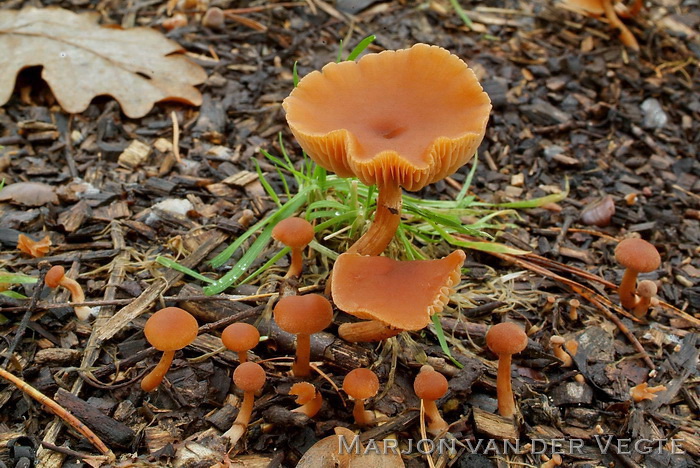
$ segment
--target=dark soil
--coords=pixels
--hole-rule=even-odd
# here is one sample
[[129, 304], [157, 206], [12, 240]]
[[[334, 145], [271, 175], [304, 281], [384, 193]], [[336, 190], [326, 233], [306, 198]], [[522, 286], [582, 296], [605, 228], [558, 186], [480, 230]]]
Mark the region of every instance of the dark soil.
[[[698, 27], [700, 7], [695, 0], [654, 0], [637, 18], [625, 20], [642, 45], [639, 54], [624, 48], [607, 23], [575, 14], [548, 2], [461, 2], [475, 26], [468, 30], [446, 0], [432, 3], [310, 0], [291, 4], [253, 1], [219, 32], [201, 26], [201, 13], [188, 11], [189, 25], [167, 32], [208, 72], [201, 108], [161, 103], [142, 119], [128, 119], [110, 97], [98, 97], [83, 114], [69, 115], [58, 106], [35, 68], [22, 73], [12, 100], [0, 110], [0, 175], [6, 182], [37, 181], [55, 186], [60, 202], [36, 207], [0, 204], [0, 268], [41, 278], [50, 265], [61, 265], [84, 286], [89, 301], [101, 301], [99, 324], [126, 306], [134, 315], [97, 338], [95, 320], [76, 322], [66, 293], [29, 285], [13, 287], [32, 301], [0, 296], [0, 343], [5, 368], [80, 416], [113, 449], [121, 466], [215, 466], [293, 466], [308, 448], [339, 425], [355, 429], [347, 396], [338, 389], [350, 368], [372, 366], [389, 392], [368, 406], [382, 413], [388, 423], [363, 433], [363, 441], [393, 434], [400, 440], [421, 440], [412, 381], [426, 361], [449, 378], [450, 391], [440, 404], [453, 436], [466, 444], [455, 457], [434, 455], [436, 466], [474, 467], [540, 465], [540, 457], [528, 450], [500, 455], [471, 449], [478, 441], [512, 437], [522, 441], [563, 439], [585, 441], [582, 452], [564, 449], [562, 466], [695, 467], [700, 456], [698, 337], [700, 318], [700, 87]], [[403, 335], [380, 346], [352, 346], [334, 336], [343, 316], [313, 343], [314, 358], [325, 375], [313, 374], [326, 402], [313, 421], [291, 414], [289, 360], [265, 361], [268, 383], [256, 401], [254, 422], [243, 442], [230, 451], [218, 436], [233, 423], [239, 401], [230, 377], [237, 360], [230, 351], [191, 361], [218, 348], [221, 328], [235, 320], [257, 323], [267, 337], [251, 354], [256, 361], [293, 356], [293, 339], [268, 323], [270, 297], [238, 301], [198, 299], [203, 284], [155, 263], [156, 256], [163, 255], [215, 278], [228, 271], [233, 261], [214, 271], [205, 263], [250, 226], [246, 209], [258, 220], [275, 208], [256, 177], [255, 159], [272, 187], [282, 188], [279, 176], [259, 153], [260, 147], [279, 155], [278, 132], [296, 161], [302, 152], [287, 129], [281, 104], [292, 88], [292, 65], [297, 62], [300, 77], [336, 59], [341, 39], [347, 52], [369, 33], [377, 36], [369, 51], [405, 48], [419, 42], [440, 45], [468, 61], [492, 99], [493, 109], [471, 192], [489, 203], [525, 200], [571, 189], [564, 201], [519, 212], [499, 240], [619, 284], [623, 271], [611, 255], [618, 240], [635, 234], [657, 246], [663, 266], [643, 278], [657, 281], [661, 302], [647, 320], [638, 320], [614, 306], [595, 307], [587, 298], [595, 292], [617, 303], [615, 291], [570, 271], [557, 272], [592, 289], [590, 294], [562, 281], [483, 253], [469, 252], [461, 291], [475, 308], [452, 307], [441, 319], [462, 371], [441, 351], [434, 328]], [[11, 447], [45, 444], [36, 457], [37, 466], [82, 466], [75, 453], [96, 453], [94, 447], [13, 386], [0, 385], [0, 461], [15, 467], [24, 452]], [[195, 344], [179, 353], [161, 389], [146, 395], [137, 382], [157, 358], [141, 332], [152, 310], [176, 304], [193, 313], [204, 328]], [[487, 416], [495, 412], [495, 357], [483, 347], [486, 327], [508, 318], [529, 329], [530, 345], [514, 362], [514, 385], [521, 414], [517, 426]], [[165, 1], [8, 0], [0, 8], [59, 6], [76, 12], [97, 11], [103, 24], [161, 27], [167, 16]], [[41, 263], [17, 252], [16, 243], [20, 231], [37, 239], [48, 234], [54, 246]], [[578, 340], [579, 349], [572, 368], [560, 368], [548, 345], [553, 333]], [[670, 443], [648, 453], [616, 444], [600, 450], [608, 436], [634, 441], [677, 438], [684, 453], [674, 453]], [[427, 198], [454, 198], [471, 165], [418, 194]], [[152, 149], [147, 159], [133, 170], [119, 166], [118, 157], [136, 139]], [[329, 262], [313, 253], [306, 268], [315, 274], [300, 285], [322, 290]], [[644, 381], [669, 388], [654, 400], [632, 403], [628, 389]], [[179, 121], [181, 165], [156, 140], [173, 138], [172, 111]], [[241, 295], [275, 292], [277, 280], [267, 275], [262, 284], [244, 285], [226, 292]], [[176, 215], [153, 205], [171, 197], [192, 203], [186, 215]], [[403, 458], [408, 466], [428, 466], [427, 457], [415, 452]], [[582, 300], [577, 321], [568, 319], [569, 299]], [[598, 228], [583, 221], [607, 212], [608, 226]], [[211, 0], [223, 8], [240, 8], [237, 2]], [[258, 261], [258, 266], [279, 251], [274, 245]], [[621, 326], [637, 339], [647, 356], [634, 346]], [[11, 357], [8, 351], [17, 336], [21, 338]], [[572, 379], [581, 372], [585, 384]]]

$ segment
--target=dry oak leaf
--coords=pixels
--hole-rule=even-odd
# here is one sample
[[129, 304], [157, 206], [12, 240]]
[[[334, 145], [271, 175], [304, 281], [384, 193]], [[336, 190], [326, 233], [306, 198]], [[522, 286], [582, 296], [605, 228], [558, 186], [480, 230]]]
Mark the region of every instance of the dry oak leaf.
[[14, 87], [16, 76], [22, 69], [35, 66], [43, 66], [42, 77], [49, 85], [62, 108], [71, 113], [83, 112], [96, 95], [110, 95], [118, 101], [124, 113], [131, 118], [143, 117], [158, 102], [168, 100], [194, 105], [200, 105], [203, 97], [194, 86], [206, 80], [206, 73], [201, 67], [184, 56], [182, 47], [156, 31], [148, 28], [119, 29], [99, 26], [96, 22], [98, 14], [79, 15], [60, 8], [26, 8], [21, 10], [0, 10], [0, 102], [0, 106], [8, 102]]

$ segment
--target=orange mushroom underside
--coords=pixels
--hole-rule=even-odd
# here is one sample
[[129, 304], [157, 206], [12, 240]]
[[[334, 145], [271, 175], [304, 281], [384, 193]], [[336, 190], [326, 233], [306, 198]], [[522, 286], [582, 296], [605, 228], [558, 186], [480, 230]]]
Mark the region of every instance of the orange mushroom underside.
[[356, 176], [369, 186], [391, 178], [408, 190], [415, 190], [448, 176], [472, 157], [483, 137], [491, 106], [489, 97], [482, 89], [471, 69], [458, 57], [439, 47], [418, 44], [409, 49], [370, 54], [355, 62], [334, 63], [306, 76], [283, 103], [290, 128], [301, 145], [318, 164], [342, 177]]
[[359, 318], [379, 321], [403, 330], [420, 330], [429, 324], [431, 314], [440, 312], [447, 302], [452, 287], [460, 282], [460, 269], [466, 257], [464, 251], [458, 250], [446, 257], [435, 260], [397, 261], [386, 257], [364, 256], [353, 254], [342, 254], [336, 261], [333, 272], [332, 291], [333, 299], [338, 308]]

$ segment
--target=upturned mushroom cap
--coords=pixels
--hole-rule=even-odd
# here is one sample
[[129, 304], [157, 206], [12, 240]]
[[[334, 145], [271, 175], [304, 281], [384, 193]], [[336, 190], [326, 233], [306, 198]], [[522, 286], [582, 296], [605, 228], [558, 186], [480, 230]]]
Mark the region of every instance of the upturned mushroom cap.
[[61, 279], [65, 276], [65, 271], [64, 266], [56, 265], [50, 268], [45, 277], [45, 284], [50, 288], [55, 288], [59, 286]]
[[523, 328], [516, 324], [511, 322], [504, 322], [493, 326], [489, 329], [486, 335], [486, 344], [492, 352], [498, 355], [511, 355], [516, 354], [524, 350], [527, 346], [528, 342], [528, 338]]
[[445, 49], [424, 44], [417, 44], [409, 49], [368, 54], [356, 62], [348, 61], [326, 65], [321, 72], [315, 71], [304, 77], [283, 104], [289, 126], [302, 147], [317, 164], [344, 177], [356, 176], [365, 184], [372, 185], [391, 179], [408, 190], [414, 191], [450, 175], [471, 159], [483, 138], [491, 107], [490, 100], [465, 62]]
[[635, 238], [629, 238], [620, 242], [615, 249], [615, 257], [618, 262], [625, 267], [640, 273], [647, 273], [655, 270], [660, 266], [661, 260], [659, 253], [653, 245], [643, 239]]
[[224, 345], [229, 350], [237, 352], [244, 352], [254, 348], [259, 343], [260, 335], [256, 327], [247, 323], [239, 322], [228, 326], [223, 330], [221, 338]]
[[414, 382], [414, 391], [419, 398], [426, 400], [434, 401], [444, 396], [448, 389], [448, 383], [446, 378], [440, 373], [436, 371], [430, 366], [423, 366], [420, 371]]
[[333, 312], [331, 303], [323, 296], [316, 294], [309, 294], [301, 296], [287, 296], [279, 300], [275, 306], [273, 311], [274, 315], [274, 320], [281, 329], [289, 333], [296, 334], [311, 334], [319, 332], [329, 326], [332, 320]]
[[252, 362], [246, 362], [239, 365], [235, 370], [233, 374], [233, 380], [236, 386], [237, 387], [245, 392], [255, 392], [259, 390], [264, 386], [266, 379], [266, 375], [264, 369], [259, 364]]
[[565, 0], [563, 4], [578, 12], [586, 14], [601, 15], [605, 13], [605, 9], [602, 0]]
[[271, 234], [274, 239], [292, 248], [304, 248], [314, 239], [314, 230], [312, 225], [304, 219], [296, 217], [289, 217], [279, 222], [273, 229]]
[[185, 347], [194, 341], [197, 336], [198, 330], [198, 325], [196, 320], [191, 314], [184, 310], [176, 307], [167, 307], [156, 312], [148, 319], [144, 328], [144, 333], [149, 343], [157, 349], [161, 351], [175, 351]]
[[467, 255], [461, 250], [457, 250], [446, 257], [436, 260], [397, 261], [387, 257], [367, 256], [346, 253], [339, 256], [334, 266], [332, 284], [332, 297], [337, 307], [350, 314], [363, 319], [377, 320], [402, 330], [418, 330], [424, 328], [429, 323], [431, 315], [440, 312], [448, 302], [452, 287], [460, 282], [461, 274], [460, 269]]
[[347, 374], [343, 382], [343, 390], [350, 396], [355, 399], [362, 399], [362, 400], [373, 397], [377, 394], [379, 387], [379, 382], [378, 378], [374, 372], [365, 368], [359, 368], [353, 370]]
[[308, 382], [299, 382], [292, 385], [288, 394], [296, 396], [296, 403], [301, 405], [305, 404], [314, 399], [316, 395], [316, 389], [314, 385]]

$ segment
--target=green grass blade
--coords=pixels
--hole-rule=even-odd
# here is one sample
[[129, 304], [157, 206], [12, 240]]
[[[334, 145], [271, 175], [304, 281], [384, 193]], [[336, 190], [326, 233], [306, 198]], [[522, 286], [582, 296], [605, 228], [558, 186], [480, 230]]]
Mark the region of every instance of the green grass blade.
[[254, 161], [258, 178], [267, 194], [275, 203], [279, 207], [283, 206], [276, 192], [265, 178], [258, 162]]
[[548, 203], [557, 203], [563, 200], [568, 196], [570, 188], [568, 177], [565, 180], [565, 189], [561, 192], [530, 200], [526, 200], [515, 202], [503, 203], [492, 205], [493, 206], [508, 208], [521, 209], [536, 208]]
[[307, 201], [309, 189], [304, 189], [297, 194], [272, 215], [254, 226], [255, 229], [251, 228], [243, 235], [227, 248], [224, 252], [230, 251], [227, 258], [220, 264], [222, 264], [242, 245], [243, 241], [239, 242], [242, 237], [249, 238], [260, 226], [266, 226], [250, 247], [243, 255], [239, 261], [225, 275], [209, 286], [204, 288], [205, 294], [209, 295], [218, 294], [233, 285], [250, 267], [255, 260], [269, 244], [271, 237], [272, 230], [278, 222], [290, 216], [301, 208]]
[[297, 65], [298, 63], [296, 60], [293, 65], [292, 73], [293, 75], [293, 85], [295, 89], [297, 87], [300, 80], [299, 78]]
[[209, 283], [214, 283], [215, 281], [205, 276], [182, 265], [171, 259], [161, 256], [156, 257], [156, 262], [164, 266], [175, 270], [185, 274], [199, 280]]
[[458, 0], [450, 0], [450, 2], [455, 10], [455, 11], [460, 18], [469, 29], [473, 29], [473, 24], [469, 17], [461, 6]]
[[459, 203], [463, 201], [472, 183], [473, 178], [476, 172], [477, 167], [478, 163], [478, 154], [476, 154], [473, 159], [472, 167], [469, 172], [467, 177], [464, 182], [462, 188], [460, 192], [456, 198], [456, 201]]
[[358, 44], [350, 53], [345, 60], [350, 61], [354, 60], [376, 39], [376, 35], [370, 35], [361, 40]]
[[462, 369], [464, 366], [452, 356], [446, 340], [442, 326], [439, 318], [439, 314], [433, 314], [431, 317], [436, 333], [440, 346], [443, 351], [448, 357], [458, 368]]
[[37, 282], [38, 278], [21, 274], [7, 273], [0, 273], [0, 283], [11, 284], [32, 284]]
[[15, 299], [28, 299], [28, 297], [20, 293], [14, 291], [8, 290], [0, 292], [0, 294]]

